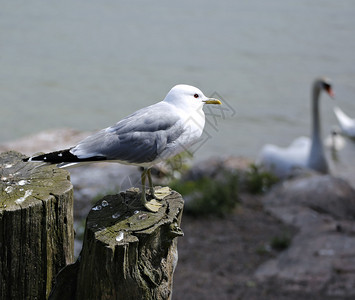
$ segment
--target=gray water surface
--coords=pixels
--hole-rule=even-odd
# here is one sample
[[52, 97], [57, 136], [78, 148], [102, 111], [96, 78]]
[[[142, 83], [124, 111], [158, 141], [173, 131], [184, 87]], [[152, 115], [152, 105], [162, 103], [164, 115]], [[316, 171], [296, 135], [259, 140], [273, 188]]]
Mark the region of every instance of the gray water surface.
[[[72, 127], [81, 130], [93, 130], [108, 126], [137, 109], [162, 100], [171, 87], [179, 83], [195, 85], [207, 95], [218, 93], [226, 103], [224, 111], [215, 110], [206, 127], [208, 140], [194, 155], [198, 157], [235, 154], [253, 158], [265, 142], [286, 145], [298, 136], [310, 134], [309, 100], [311, 83], [316, 76], [326, 75], [333, 79], [337, 102], [350, 116], [355, 116], [355, 1], [313, 0], [288, 1], [280, 0], [173, 1], [68, 1], [52, 2], [36, 1], [1, 1], [0, 22], [0, 143], [50, 128]], [[324, 95], [322, 101], [323, 132], [324, 137], [336, 123], [332, 110], [334, 102]]]

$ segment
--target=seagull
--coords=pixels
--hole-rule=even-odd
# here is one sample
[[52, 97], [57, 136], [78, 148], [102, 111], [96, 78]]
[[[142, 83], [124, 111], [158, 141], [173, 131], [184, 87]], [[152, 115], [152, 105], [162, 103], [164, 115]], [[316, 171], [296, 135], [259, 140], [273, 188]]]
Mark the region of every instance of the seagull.
[[[220, 100], [206, 97], [198, 88], [188, 85], [180, 84], [173, 87], [162, 101], [141, 109], [122, 119], [115, 124], [81, 140], [77, 145], [67, 149], [25, 158], [24, 162], [42, 162], [56, 165], [61, 168], [69, 167], [85, 163], [102, 162], [115, 162], [143, 167], [141, 176], [142, 190], [141, 199], [142, 203], [149, 211], [157, 212], [162, 205], [155, 200], [154, 189], [151, 177], [151, 167], [158, 163], [176, 155], [181, 152], [186, 150], [200, 139], [205, 125], [205, 116], [203, 109], [203, 104], [222, 104]], [[149, 182], [150, 193], [153, 199], [148, 202], [146, 198], [145, 185], [147, 177]]]
[[328, 167], [321, 139], [321, 131], [319, 111], [319, 99], [321, 91], [325, 91], [332, 99], [334, 96], [330, 80], [327, 78], [322, 77], [315, 80], [312, 86], [312, 116], [312, 138], [304, 137], [300, 137], [294, 140], [288, 148], [281, 148], [277, 146], [268, 144], [263, 147], [256, 160], [256, 164], [275, 174], [277, 177], [282, 178], [289, 176], [295, 168], [305, 168], [312, 169], [321, 173], [328, 173]]

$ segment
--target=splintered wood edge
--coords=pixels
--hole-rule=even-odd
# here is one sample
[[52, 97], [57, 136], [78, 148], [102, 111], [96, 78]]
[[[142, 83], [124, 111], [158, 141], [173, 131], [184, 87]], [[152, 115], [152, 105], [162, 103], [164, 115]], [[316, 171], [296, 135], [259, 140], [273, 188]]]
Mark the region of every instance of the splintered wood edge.
[[57, 168], [55, 165], [42, 165], [39, 163], [23, 162], [22, 159], [26, 157], [22, 154], [14, 151], [9, 151], [0, 154], [0, 185], [1, 189], [0, 200], [0, 211], [5, 210], [10, 211], [15, 210], [33, 205], [40, 204], [54, 196], [61, 195], [68, 192], [73, 188], [70, 179], [69, 173], [65, 170]]

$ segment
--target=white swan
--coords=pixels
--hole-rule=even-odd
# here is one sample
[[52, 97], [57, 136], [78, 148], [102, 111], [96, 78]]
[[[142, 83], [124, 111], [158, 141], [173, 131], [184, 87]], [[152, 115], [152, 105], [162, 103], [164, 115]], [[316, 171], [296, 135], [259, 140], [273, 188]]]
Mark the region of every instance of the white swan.
[[350, 117], [343, 112], [338, 106], [334, 107], [334, 112], [338, 121], [341, 130], [341, 134], [342, 134], [347, 137], [354, 139], [355, 139], [355, 119], [350, 118]]
[[321, 134], [319, 110], [319, 97], [322, 90], [328, 93], [332, 97], [334, 96], [329, 78], [319, 78], [314, 81], [312, 88], [312, 138], [300, 137], [293, 141], [289, 147], [285, 148], [281, 148], [277, 146], [268, 144], [263, 147], [256, 161], [256, 164], [273, 173], [280, 178], [289, 176], [295, 168], [306, 168], [315, 170], [322, 173], [328, 173], [328, 166], [323, 148], [323, 144], [321, 140]]

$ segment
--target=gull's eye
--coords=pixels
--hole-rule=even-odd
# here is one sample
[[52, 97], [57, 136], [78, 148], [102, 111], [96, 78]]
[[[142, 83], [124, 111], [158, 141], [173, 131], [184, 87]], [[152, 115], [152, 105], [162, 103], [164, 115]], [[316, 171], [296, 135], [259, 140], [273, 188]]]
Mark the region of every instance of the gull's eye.
[[197, 98], [200, 96], [196, 93], [195, 95], [194, 93], [194, 97]]

